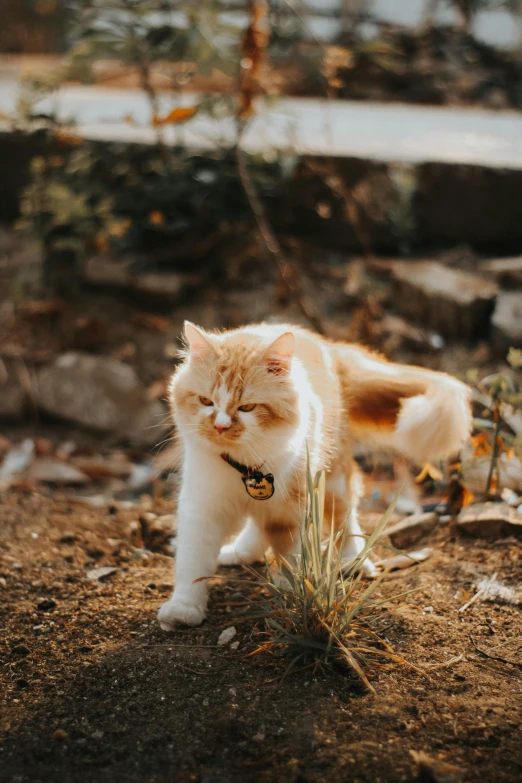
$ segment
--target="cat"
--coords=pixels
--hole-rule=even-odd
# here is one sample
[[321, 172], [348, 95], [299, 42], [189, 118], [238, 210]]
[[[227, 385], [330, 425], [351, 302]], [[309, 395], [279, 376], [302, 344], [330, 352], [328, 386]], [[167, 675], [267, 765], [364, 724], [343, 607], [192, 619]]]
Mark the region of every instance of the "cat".
[[[171, 381], [169, 394], [173, 415], [183, 449], [182, 478], [179, 500], [175, 589], [170, 599], [161, 606], [157, 619], [166, 631], [179, 623], [198, 626], [205, 618], [208, 594], [207, 579], [215, 573], [217, 564], [228, 565], [262, 560], [268, 548], [281, 555], [297, 550], [303, 507], [307, 458], [312, 472], [326, 470], [326, 518], [348, 527], [343, 559], [349, 562], [356, 558], [365, 544], [357, 518], [357, 504], [362, 486], [352, 453], [356, 438], [392, 449], [420, 463], [456, 452], [470, 435], [471, 419], [468, 386], [446, 374], [393, 363], [359, 345], [332, 342], [300, 327], [267, 324], [253, 325], [217, 334], [206, 332], [187, 321], [184, 328], [187, 350]], [[374, 575], [375, 567], [368, 559], [361, 565], [368, 577]], [[230, 545], [223, 542], [240, 532]]]

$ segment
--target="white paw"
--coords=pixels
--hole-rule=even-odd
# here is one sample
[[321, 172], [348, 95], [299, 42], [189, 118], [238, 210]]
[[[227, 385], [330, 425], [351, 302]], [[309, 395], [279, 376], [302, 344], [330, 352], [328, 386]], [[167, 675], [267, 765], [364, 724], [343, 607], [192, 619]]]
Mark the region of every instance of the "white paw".
[[276, 566], [273, 566], [272, 571], [272, 579], [275, 586], [281, 590], [288, 592], [292, 590], [291, 584], [288, 580], [283, 574], [280, 568]]
[[[379, 570], [368, 557], [359, 565], [358, 569], [365, 577], [374, 578], [379, 574]], [[352, 565], [357, 556], [352, 552], [343, 552], [342, 561], [342, 570], [345, 571], [349, 569]]]
[[263, 555], [259, 555], [259, 553], [255, 553], [238, 550], [236, 550], [234, 542], [223, 546], [220, 551], [218, 559], [218, 564], [224, 566], [232, 566], [244, 564], [252, 564], [258, 562], [263, 562]]
[[[354, 560], [360, 555], [364, 548], [366, 543], [363, 537], [354, 536], [347, 540], [342, 552], [342, 566], [343, 570], [349, 569], [352, 565]], [[359, 565], [358, 569], [365, 577], [374, 578], [378, 575], [379, 570], [368, 557]]]
[[161, 628], [166, 631], [171, 630], [179, 623], [192, 626], [200, 625], [205, 617], [206, 611], [203, 605], [184, 602], [176, 598], [171, 598], [160, 607], [157, 617]]

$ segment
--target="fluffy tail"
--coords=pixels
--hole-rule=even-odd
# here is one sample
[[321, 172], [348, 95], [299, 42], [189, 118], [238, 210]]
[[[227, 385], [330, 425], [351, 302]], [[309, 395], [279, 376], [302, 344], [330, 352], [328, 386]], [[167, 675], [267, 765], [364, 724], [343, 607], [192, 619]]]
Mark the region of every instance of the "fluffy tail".
[[352, 430], [357, 438], [368, 440], [380, 446], [392, 448], [418, 462], [442, 458], [458, 451], [469, 437], [472, 423], [468, 387], [451, 376], [421, 368], [389, 363], [379, 357], [354, 346], [343, 347], [340, 351], [342, 358], [341, 377], [346, 405]]

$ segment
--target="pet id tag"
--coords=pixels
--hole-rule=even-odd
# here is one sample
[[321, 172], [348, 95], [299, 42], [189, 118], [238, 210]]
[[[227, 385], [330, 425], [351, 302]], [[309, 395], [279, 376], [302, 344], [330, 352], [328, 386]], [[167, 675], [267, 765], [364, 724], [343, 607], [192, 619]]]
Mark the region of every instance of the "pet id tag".
[[255, 475], [244, 475], [242, 479], [245, 485], [248, 495], [254, 499], [259, 500], [263, 500], [268, 499], [273, 496], [275, 490], [274, 481], [274, 477], [271, 473], [264, 475], [257, 471]]

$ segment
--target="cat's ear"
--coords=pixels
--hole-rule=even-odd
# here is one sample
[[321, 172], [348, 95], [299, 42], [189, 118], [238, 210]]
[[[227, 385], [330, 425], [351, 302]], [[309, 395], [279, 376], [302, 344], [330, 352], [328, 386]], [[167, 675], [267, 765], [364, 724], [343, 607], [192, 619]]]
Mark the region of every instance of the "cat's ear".
[[186, 341], [190, 349], [191, 353], [200, 356], [216, 354], [216, 349], [208, 335], [202, 330], [189, 321], [184, 321], [184, 333]]
[[270, 345], [265, 353], [266, 361], [269, 372], [280, 374], [290, 371], [291, 361], [295, 351], [295, 338], [293, 332], [286, 332], [280, 336]]

